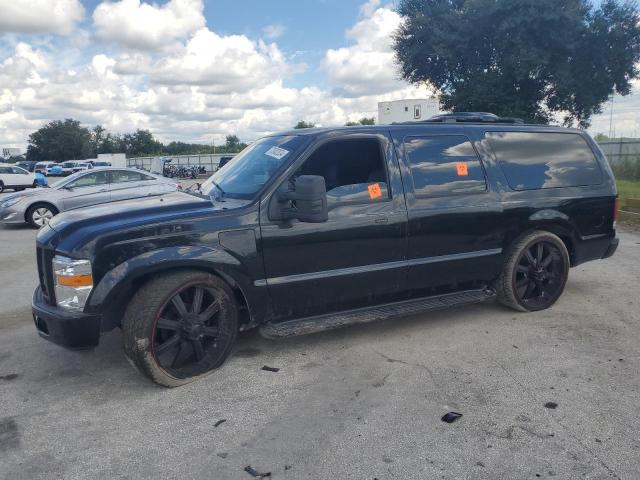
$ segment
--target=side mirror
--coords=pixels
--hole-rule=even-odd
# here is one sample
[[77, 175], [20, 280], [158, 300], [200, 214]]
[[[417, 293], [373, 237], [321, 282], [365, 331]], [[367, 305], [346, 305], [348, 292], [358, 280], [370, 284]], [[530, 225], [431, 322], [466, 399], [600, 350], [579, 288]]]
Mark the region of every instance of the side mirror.
[[321, 176], [311, 175], [303, 175], [296, 178], [294, 189], [282, 191], [278, 195], [279, 202], [290, 202], [289, 206], [280, 209], [280, 219], [297, 219], [301, 222], [310, 223], [320, 223], [328, 221], [328, 211], [325, 179]]

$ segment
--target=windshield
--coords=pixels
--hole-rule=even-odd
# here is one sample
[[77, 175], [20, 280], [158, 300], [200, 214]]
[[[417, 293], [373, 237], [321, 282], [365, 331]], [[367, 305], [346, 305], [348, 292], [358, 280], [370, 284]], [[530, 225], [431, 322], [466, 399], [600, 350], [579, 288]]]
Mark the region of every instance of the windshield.
[[260, 139], [246, 148], [215, 173], [201, 185], [201, 192], [215, 198], [224, 197], [250, 200], [254, 198], [256, 193], [263, 187], [282, 165], [293, 157], [307, 142], [306, 137], [302, 136], [279, 136]]

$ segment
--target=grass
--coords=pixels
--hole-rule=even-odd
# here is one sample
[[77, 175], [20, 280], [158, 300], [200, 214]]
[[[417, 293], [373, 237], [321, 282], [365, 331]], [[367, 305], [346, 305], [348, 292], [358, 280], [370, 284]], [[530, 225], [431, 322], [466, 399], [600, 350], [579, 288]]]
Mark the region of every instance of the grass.
[[640, 198], [640, 181], [617, 180], [617, 184], [618, 194], [621, 199], [628, 198]]

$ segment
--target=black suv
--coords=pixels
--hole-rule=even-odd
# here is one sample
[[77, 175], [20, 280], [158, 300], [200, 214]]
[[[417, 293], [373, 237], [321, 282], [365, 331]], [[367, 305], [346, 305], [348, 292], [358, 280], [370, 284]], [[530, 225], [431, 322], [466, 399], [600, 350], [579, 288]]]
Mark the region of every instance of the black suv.
[[145, 376], [164, 386], [179, 386], [220, 366], [231, 351], [239, 331], [257, 327], [268, 337], [281, 337], [496, 298], [503, 304], [524, 312], [548, 308], [561, 296], [571, 266], [613, 255], [618, 243], [614, 229], [617, 199], [614, 177], [600, 149], [584, 131], [529, 124], [485, 114], [451, 114], [424, 122], [383, 126], [295, 130], [257, 140], [192, 193], [180, 192], [60, 213], [37, 236], [37, 257], [40, 282], [33, 299], [34, 322], [41, 336], [72, 349], [97, 346], [101, 333], [122, 327], [125, 353]]

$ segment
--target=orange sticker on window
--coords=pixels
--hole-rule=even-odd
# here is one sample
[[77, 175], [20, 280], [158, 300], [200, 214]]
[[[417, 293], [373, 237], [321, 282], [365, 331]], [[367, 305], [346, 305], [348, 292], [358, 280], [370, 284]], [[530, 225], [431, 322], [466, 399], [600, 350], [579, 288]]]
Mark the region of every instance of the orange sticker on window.
[[382, 192], [379, 184], [375, 183], [368, 186], [368, 188], [369, 194], [371, 199], [381, 198], [382, 196]]
[[456, 168], [458, 177], [459, 176], [468, 176], [468, 168], [467, 163], [463, 162], [456, 162]]

